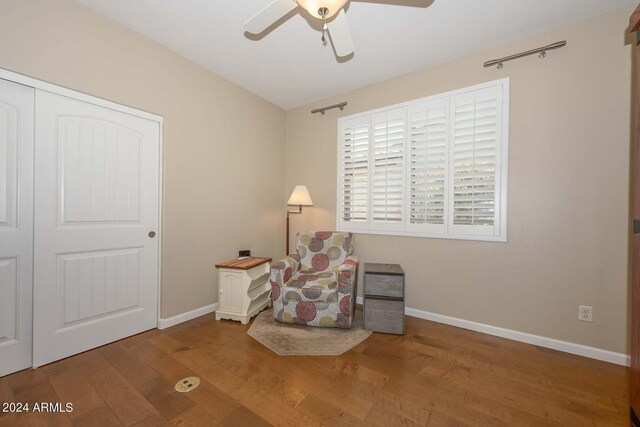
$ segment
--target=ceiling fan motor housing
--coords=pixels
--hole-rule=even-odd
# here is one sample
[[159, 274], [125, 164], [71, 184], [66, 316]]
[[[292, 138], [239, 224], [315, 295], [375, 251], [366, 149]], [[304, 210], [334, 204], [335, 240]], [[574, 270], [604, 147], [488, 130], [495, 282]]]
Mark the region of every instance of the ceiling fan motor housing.
[[263, 32], [279, 20], [295, 10], [300, 6], [305, 9], [315, 18], [323, 21], [322, 30], [322, 42], [327, 43], [326, 33], [331, 34], [331, 42], [337, 57], [346, 57], [353, 54], [354, 46], [344, 8], [350, 0], [273, 0], [270, 4], [244, 24], [245, 31], [252, 34], [259, 34]]
[[341, 10], [349, 0], [296, 0], [298, 4], [309, 12], [313, 16], [319, 19], [329, 19]]

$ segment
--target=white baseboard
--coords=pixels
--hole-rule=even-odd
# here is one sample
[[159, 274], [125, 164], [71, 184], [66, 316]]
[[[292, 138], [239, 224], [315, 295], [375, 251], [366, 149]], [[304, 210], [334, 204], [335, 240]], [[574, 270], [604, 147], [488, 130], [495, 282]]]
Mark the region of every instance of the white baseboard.
[[218, 309], [219, 303], [215, 303], [210, 305], [204, 306], [191, 311], [180, 314], [172, 317], [166, 318], [160, 318], [158, 322], [158, 329], [162, 330], [190, 320], [215, 311]]
[[[412, 308], [406, 307], [405, 312], [406, 315], [462, 328], [504, 338], [552, 349], [582, 356], [624, 366], [630, 366], [630, 356], [626, 354], [614, 352], [597, 348], [526, 333], [484, 324], [462, 319], [438, 314]], [[357, 297], [356, 302], [360, 304], [364, 303], [362, 297]]]

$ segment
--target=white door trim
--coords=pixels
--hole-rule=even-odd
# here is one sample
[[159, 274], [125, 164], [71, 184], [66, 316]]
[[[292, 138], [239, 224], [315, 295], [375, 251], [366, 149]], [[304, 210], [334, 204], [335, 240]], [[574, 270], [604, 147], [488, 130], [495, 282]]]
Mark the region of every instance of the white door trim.
[[163, 223], [163, 201], [164, 179], [163, 167], [164, 161], [164, 117], [156, 114], [94, 96], [75, 90], [32, 77], [22, 74], [0, 67], [0, 78], [9, 81], [71, 98], [125, 113], [150, 120], [158, 123], [160, 128], [159, 155], [158, 174], [159, 172], [159, 189], [158, 200], [159, 210], [158, 214], [159, 228], [158, 238], [159, 242], [158, 255], [158, 296], [157, 325], [159, 325], [162, 314], [161, 310], [162, 284], [162, 257], [163, 235], [164, 230]]
[[61, 95], [78, 100], [108, 108], [146, 119], [163, 124], [163, 117], [155, 114], [97, 97], [78, 91], [61, 86], [31, 77], [8, 70], [4, 68], [0, 68], [0, 78], [34, 88]]
[[158, 171], [159, 175], [158, 184], [158, 204], [159, 208], [158, 217], [158, 223], [159, 231], [157, 236], [158, 240], [158, 278], [157, 301], [157, 320], [156, 327], [159, 327], [162, 317], [161, 295], [162, 291], [162, 258], [163, 236], [164, 231], [162, 214], [163, 210], [163, 196], [164, 184], [163, 165], [164, 161], [163, 146], [164, 134], [163, 117], [157, 116], [160, 118], [159, 125], [159, 158]]

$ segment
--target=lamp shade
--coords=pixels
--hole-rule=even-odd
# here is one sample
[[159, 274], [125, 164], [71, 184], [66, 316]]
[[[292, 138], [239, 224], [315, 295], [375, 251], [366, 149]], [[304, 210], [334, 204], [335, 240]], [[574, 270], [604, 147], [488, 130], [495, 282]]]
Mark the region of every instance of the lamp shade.
[[297, 185], [294, 189], [287, 203], [288, 205], [292, 205], [313, 206], [313, 202], [308, 191], [307, 187], [303, 185]]
[[327, 8], [328, 11], [326, 17], [327, 19], [331, 17], [337, 13], [347, 2], [347, 0], [296, 0], [298, 4], [304, 8], [313, 16], [317, 18], [322, 18], [318, 10], [322, 8]]

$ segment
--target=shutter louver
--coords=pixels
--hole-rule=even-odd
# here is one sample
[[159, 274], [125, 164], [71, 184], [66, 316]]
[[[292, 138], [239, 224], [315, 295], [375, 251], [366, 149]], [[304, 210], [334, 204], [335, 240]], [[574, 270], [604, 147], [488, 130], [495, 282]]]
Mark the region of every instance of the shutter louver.
[[359, 222], [364, 228], [368, 227], [369, 213], [369, 138], [370, 126], [367, 120], [359, 120], [357, 121], [345, 122], [341, 134], [342, 141], [340, 153], [341, 157], [342, 173], [341, 182], [342, 187], [341, 198], [341, 220], [352, 228]]
[[474, 227], [473, 233], [493, 234], [496, 217], [497, 150], [499, 146], [500, 130], [499, 125], [500, 101], [495, 87], [475, 91], [456, 96], [454, 101], [452, 139], [453, 173], [452, 177], [453, 195], [453, 226]]
[[404, 153], [405, 135], [406, 109], [402, 108], [375, 114], [373, 118], [371, 199], [372, 209], [372, 229], [382, 229], [386, 230], [399, 229], [403, 225], [404, 209], [404, 171], [405, 157]]
[[437, 101], [429, 103], [416, 103], [410, 109], [411, 113], [410, 132], [409, 189], [409, 221], [408, 228], [417, 231], [444, 232], [446, 220], [447, 181], [448, 105], [447, 101]]

